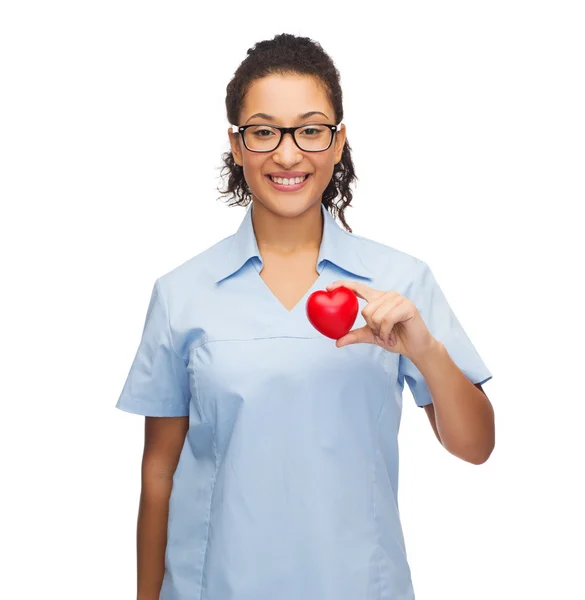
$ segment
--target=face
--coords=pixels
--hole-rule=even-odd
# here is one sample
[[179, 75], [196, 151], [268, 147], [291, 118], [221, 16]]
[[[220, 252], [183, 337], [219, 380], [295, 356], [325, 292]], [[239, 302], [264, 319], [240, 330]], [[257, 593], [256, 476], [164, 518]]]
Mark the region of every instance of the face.
[[[260, 202], [270, 210], [282, 216], [297, 216], [316, 203], [320, 205], [322, 194], [331, 180], [335, 164], [340, 161], [346, 136], [345, 125], [336, 133], [329, 149], [321, 152], [306, 152], [300, 149], [290, 135], [285, 135], [275, 150], [263, 153], [253, 152], [246, 149], [240, 135], [228, 130], [232, 152], [235, 162], [243, 167], [244, 175], [254, 200]], [[291, 75], [271, 75], [255, 81], [246, 94], [238, 125], [263, 124], [290, 127], [299, 125], [324, 123], [336, 125], [333, 108], [322, 85], [313, 77], [295, 74]], [[271, 181], [268, 174], [283, 173], [283, 177], [294, 172], [307, 173], [308, 177], [298, 189], [281, 189]], [[303, 119], [300, 115], [314, 111], [319, 112]], [[255, 113], [263, 113], [273, 118], [259, 117]]]

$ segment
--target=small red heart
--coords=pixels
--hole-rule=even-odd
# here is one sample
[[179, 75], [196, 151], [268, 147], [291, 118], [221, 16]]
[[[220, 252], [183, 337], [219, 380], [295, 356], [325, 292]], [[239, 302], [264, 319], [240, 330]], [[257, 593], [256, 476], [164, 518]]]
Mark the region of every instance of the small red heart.
[[349, 332], [354, 325], [359, 308], [358, 298], [352, 290], [344, 286], [340, 286], [331, 291], [318, 290], [309, 296], [306, 303], [306, 312], [308, 319], [315, 329], [327, 337], [337, 340]]

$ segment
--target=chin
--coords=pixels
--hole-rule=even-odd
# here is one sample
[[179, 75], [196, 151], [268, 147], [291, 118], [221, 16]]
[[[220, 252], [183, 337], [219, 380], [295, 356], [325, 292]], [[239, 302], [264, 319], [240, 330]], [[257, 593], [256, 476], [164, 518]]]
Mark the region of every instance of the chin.
[[295, 197], [288, 198], [283, 194], [284, 198], [266, 199], [261, 199], [255, 195], [254, 200], [261, 203], [270, 211], [280, 216], [292, 218], [302, 214], [309, 209], [316, 203], [320, 205], [322, 199], [309, 199], [300, 197], [294, 198]]

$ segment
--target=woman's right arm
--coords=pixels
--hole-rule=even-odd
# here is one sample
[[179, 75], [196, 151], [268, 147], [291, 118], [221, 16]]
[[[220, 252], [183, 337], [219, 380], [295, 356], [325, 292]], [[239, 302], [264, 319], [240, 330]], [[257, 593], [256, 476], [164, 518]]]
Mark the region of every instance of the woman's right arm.
[[189, 417], [152, 417], [146, 416], [144, 450], [142, 462], [142, 476], [141, 491], [137, 525], [137, 600], [158, 600], [165, 571], [165, 554], [166, 548], [169, 505], [173, 476], [176, 469], [189, 425]]

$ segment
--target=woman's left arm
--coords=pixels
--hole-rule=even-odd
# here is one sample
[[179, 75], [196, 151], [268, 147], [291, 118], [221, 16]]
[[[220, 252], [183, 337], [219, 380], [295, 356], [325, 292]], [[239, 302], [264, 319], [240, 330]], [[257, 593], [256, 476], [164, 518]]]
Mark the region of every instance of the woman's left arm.
[[472, 383], [452, 360], [443, 344], [436, 340], [423, 352], [412, 355], [410, 359], [423, 376], [432, 396], [436, 426], [442, 444], [449, 452], [465, 461], [475, 464], [482, 464], [488, 459], [495, 445], [495, 434], [494, 411], [491, 403], [484, 392]]
[[369, 303], [361, 311], [367, 325], [351, 331], [335, 342], [337, 347], [355, 343], [371, 343], [379, 345], [388, 351], [401, 354], [411, 361], [423, 377], [431, 395], [435, 413], [436, 426], [442, 445], [452, 454], [470, 463], [481, 464], [487, 460], [495, 446], [495, 432], [493, 407], [484, 392], [476, 387], [453, 361], [442, 342], [436, 339], [430, 332], [416, 307], [411, 300], [394, 291], [387, 292], [374, 289], [360, 282], [340, 280], [326, 286], [329, 291], [343, 284]]

